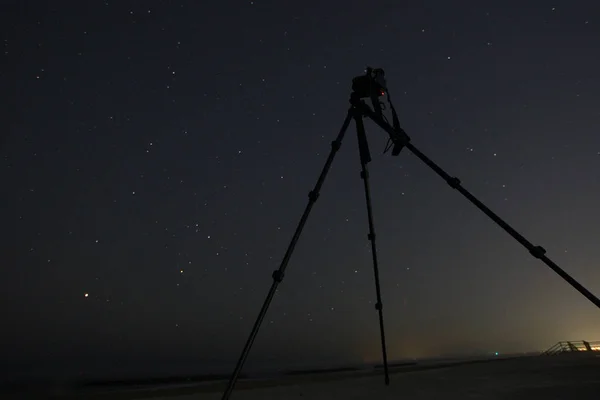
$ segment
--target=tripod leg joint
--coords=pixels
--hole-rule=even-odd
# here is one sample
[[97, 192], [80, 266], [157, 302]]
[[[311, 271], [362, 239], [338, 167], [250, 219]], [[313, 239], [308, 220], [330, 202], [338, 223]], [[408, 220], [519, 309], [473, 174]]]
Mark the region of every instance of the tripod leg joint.
[[283, 272], [279, 270], [275, 270], [274, 272], [273, 270], [272, 276], [273, 280], [279, 283], [281, 283], [283, 279], [284, 275], [284, 273]]
[[374, 241], [376, 236], [375, 233], [369, 233], [367, 236], [369, 241]]
[[535, 246], [530, 250], [530, 254], [534, 257], [538, 259], [539, 259], [545, 255], [546, 251], [543, 247], [539, 246]]
[[382, 309], [382, 304], [381, 302], [377, 302], [375, 305], [375, 309], [378, 311], [381, 311]]
[[460, 180], [456, 177], [451, 177], [447, 179], [447, 183], [454, 189], [457, 189], [460, 185], [461, 184]]
[[362, 179], [368, 179], [369, 175], [368, 171], [364, 170], [363, 169], [360, 173], [361, 180]]

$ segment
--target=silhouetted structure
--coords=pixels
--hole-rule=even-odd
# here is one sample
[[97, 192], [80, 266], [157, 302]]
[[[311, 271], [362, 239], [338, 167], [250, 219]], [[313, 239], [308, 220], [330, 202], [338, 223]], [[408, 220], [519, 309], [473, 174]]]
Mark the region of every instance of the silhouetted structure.
[[557, 343], [541, 354], [544, 355], [554, 355], [569, 352], [592, 351], [600, 352], [600, 341], [596, 341], [590, 342], [584, 340], [580, 341], [562, 341]]

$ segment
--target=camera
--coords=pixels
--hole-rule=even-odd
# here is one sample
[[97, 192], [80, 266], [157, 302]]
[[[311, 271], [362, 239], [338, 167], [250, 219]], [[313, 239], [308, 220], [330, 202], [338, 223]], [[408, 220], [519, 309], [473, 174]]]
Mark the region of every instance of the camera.
[[367, 66], [365, 75], [363, 75], [353, 78], [352, 83], [352, 89], [356, 96], [360, 98], [376, 98], [385, 95], [386, 85], [383, 69], [379, 68], [375, 69]]

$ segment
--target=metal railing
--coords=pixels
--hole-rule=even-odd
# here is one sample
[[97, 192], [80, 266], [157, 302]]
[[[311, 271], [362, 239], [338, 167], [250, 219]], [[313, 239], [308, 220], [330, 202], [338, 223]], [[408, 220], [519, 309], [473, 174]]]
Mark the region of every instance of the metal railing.
[[596, 351], [600, 352], [600, 341], [596, 341], [590, 342], [583, 340], [579, 341], [562, 341], [557, 343], [541, 354], [544, 355], [552, 355], [559, 354], [567, 352], [590, 351]]

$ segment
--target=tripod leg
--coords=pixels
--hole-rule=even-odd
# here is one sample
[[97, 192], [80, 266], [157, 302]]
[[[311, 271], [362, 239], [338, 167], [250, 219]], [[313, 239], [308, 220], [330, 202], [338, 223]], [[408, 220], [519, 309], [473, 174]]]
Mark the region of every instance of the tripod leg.
[[337, 152], [341, 146], [342, 140], [346, 132], [352, 118], [353, 112], [353, 106], [348, 111], [346, 118], [338, 135], [335, 140], [331, 143], [331, 150], [324, 166], [314, 188], [309, 194], [309, 201], [300, 220], [279, 267], [279, 268], [272, 273], [273, 282], [268, 293], [249, 336], [226, 389], [222, 397], [223, 400], [229, 399], [244, 363], [248, 355], [279, 284], [283, 279], [285, 270], [313, 206], [318, 198], [320, 190], [324, 182]]
[[533, 257], [539, 259], [597, 307], [600, 308], [600, 299], [592, 293], [560, 267], [555, 262], [545, 255], [546, 251], [543, 247], [534, 245], [490, 209], [466, 189], [461, 184], [459, 179], [451, 176], [412, 144], [404, 131], [397, 131], [371, 109], [364, 102], [356, 100], [351, 103], [364, 114], [370, 118], [379, 126], [389, 134], [394, 143], [398, 143], [403, 145], [428, 166], [438, 175], [445, 180], [448, 185], [459, 192], [487, 216], [529, 251]]
[[370, 193], [369, 176], [367, 166], [371, 159], [362, 116], [358, 110], [354, 117], [356, 124], [359, 147], [361, 166], [361, 177], [363, 181], [365, 194], [369, 228], [368, 238], [371, 244], [371, 250], [373, 262], [374, 275], [377, 301], [376, 306], [376, 310], [378, 310], [381, 341], [385, 380], [385, 384], [389, 386], [389, 378], [386, 346], [384, 324], [378, 266], [378, 261], [376, 247], [376, 239]]

